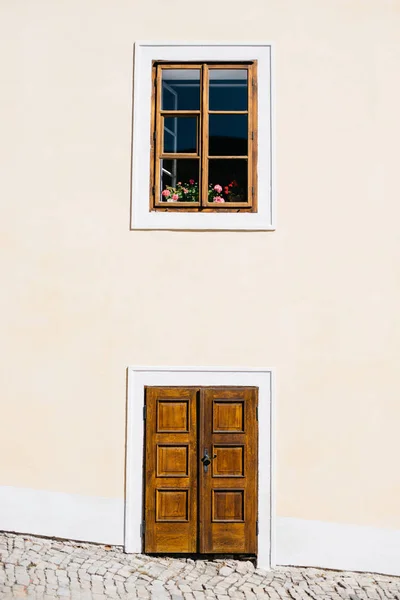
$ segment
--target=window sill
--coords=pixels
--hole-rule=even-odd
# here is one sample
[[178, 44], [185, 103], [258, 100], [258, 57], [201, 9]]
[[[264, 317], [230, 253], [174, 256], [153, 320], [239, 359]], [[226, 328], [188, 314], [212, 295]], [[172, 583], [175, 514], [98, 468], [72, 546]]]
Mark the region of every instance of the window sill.
[[265, 231], [270, 231], [275, 230], [275, 225], [268, 220], [268, 216], [261, 213], [210, 213], [168, 212], [152, 211], [154, 212], [143, 211], [142, 215], [139, 213], [133, 218], [132, 229], [155, 230], [160, 230], [164, 229], [171, 230], [240, 230], [250, 231], [252, 230]]

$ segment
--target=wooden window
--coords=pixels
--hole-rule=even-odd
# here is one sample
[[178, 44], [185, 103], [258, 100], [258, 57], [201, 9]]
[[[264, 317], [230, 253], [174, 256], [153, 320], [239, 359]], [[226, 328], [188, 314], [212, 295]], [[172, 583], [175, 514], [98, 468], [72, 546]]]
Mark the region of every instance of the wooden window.
[[150, 208], [157, 211], [224, 212], [257, 212], [257, 78], [257, 61], [230, 63], [183, 63], [153, 62], [153, 77], [151, 149]]

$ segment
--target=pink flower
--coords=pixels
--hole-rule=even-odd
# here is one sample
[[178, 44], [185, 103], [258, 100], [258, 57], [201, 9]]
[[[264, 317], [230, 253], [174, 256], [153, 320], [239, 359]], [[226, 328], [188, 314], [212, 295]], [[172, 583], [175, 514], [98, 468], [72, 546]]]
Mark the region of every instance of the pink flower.
[[179, 180], [178, 185], [181, 185], [181, 182]]
[[224, 198], [220, 197], [222, 196], [217, 196], [215, 197], [214, 197], [213, 201], [217, 203], [223, 203], [225, 202]]
[[186, 194], [190, 191], [188, 189], [184, 188], [182, 188], [184, 193]]
[[219, 194], [220, 192], [221, 194], [222, 188], [219, 184], [216, 184], [213, 189]]
[[175, 201], [177, 201], [179, 199], [179, 195], [177, 194], [173, 194], [172, 196], [172, 200]]
[[190, 179], [189, 181], [190, 185], [194, 185], [195, 181], [194, 179]]
[[170, 195], [170, 191], [168, 190], [163, 190], [162, 192], [162, 196], [165, 196], [163, 197], [168, 198]]

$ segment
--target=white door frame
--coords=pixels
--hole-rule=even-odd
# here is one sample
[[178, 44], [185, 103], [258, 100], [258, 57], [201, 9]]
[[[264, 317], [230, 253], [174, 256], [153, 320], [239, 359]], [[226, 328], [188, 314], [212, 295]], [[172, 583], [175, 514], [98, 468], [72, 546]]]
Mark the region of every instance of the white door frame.
[[133, 367], [128, 367], [127, 432], [126, 457], [125, 543], [125, 551], [131, 553], [142, 553], [141, 527], [143, 508], [143, 473], [144, 423], [143, 419], [144, 391], [145, 386], [255, 386], [259, 388], [259, 481], [258, 496], [259, 514], [258, 565], [263, 568], [270, 568], [276, 565], [273, 556], [274, 520], [274, 499], [273, 468], [274, 444], [273, 420], [274, 408], [274, 369], [260, 369], [217, 367]]

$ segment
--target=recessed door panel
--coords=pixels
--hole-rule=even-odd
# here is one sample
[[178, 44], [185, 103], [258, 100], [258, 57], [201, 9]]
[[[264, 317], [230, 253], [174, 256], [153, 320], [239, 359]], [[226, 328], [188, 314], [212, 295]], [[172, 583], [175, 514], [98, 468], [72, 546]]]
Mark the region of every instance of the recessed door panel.
[[244, 432], [244, 416], [245, 410], [243, 401], [231, 401], [226, 398], [221, 398], [221, 400], [216, 400], [212, 402], [213, 422], [213, 433]]
[[169, 399], [165, 398], [161, 398], [157, 400], [157, 432], [164, 433], [179, 433], [188, 431], [189, 413], [189, 404], [187, 400], [183, 401], [180, 401], [174, 398]]
[[212, 469], [213, 477], [244, 477], [245, 473], [244, 468], [244, 458], [245, 450], [244, 445], [226, 446], [228, 445], [213, 445], [213, 456]]
[[214, 489], [212, 492], [212, 522], [244, 522], [244, 490], [238, 490]]
[[189, 490], [175, 489], [177, 490], [167, 489], [156, 489], [156, 522], [188, 522], [189, 511], [188, 504]]
[[162, 444], [157, 446], [157, 477], [188, 477], [189, 455], [189, 445], [168, 445]]

